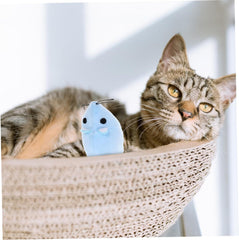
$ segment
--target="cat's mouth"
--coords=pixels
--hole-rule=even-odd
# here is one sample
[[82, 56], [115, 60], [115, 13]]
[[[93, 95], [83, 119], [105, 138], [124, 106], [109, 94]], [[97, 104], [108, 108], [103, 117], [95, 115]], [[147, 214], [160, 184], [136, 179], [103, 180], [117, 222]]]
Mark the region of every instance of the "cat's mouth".
[[178, 141], [179, 140], [188, 140], [192, 139], [192, 132], [186, 126], [185, 128], [185, 124], [181, 123], [182, 124], [169, 124], [165, 126], [165, 132], [168, 136], [169, 137], [173, 139]]
[[183, 126], [181, 125], [176, 126], [178, 127], [178, 129], [186, 134], [187, 134], [187, 133]]

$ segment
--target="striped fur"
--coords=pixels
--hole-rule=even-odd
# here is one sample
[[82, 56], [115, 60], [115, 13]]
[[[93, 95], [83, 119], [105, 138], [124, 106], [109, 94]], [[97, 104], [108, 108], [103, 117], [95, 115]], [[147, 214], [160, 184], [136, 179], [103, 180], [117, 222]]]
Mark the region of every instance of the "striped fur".
[[[13, 157], [21, 159], [25, 158], [41, 157], [47, 155], [53, 157], [53, 152], [56, 152], [55, 156], [61, 157], [60, 156], [59, 152], [72, 146], [72, 156], [86, 155], [81, 147], [79, 151], [75, 151], [81, 142], [81, 136], [80, 132], [81, 124], [81, 116], [84, 111], [84, 105], [87, 105], [90, 101], [105, 98], [92, 92], [74, 88], [65, 88], [63, 89], [53, 91], [38, 99], [17, 107], [1, 116], [1, 140], [2, 156], [6, 157]], [[123, 105], [117, 102], [113, 102], [105, 104], [119, 120], [126, 116], [125, 110]], [[62, 157], [66, 156], [62, 153]]]
[[[216, 80], [201, 77], [192, 70], [189, 65], [184, 40], [180, 35], [175, 35], [168, 43], [159, 62], [156, 72], [151, 76], [141, 97], [141, 109], [138, 113], [128, 116], [125, 111], [124, 105], [116, 101], [103, 104], [120, 120], [124, 132], [125, 142], [125, 151], [130, 151], [140, 149], [151, 148], [177, 141], [184, 140], [190, 140], [211, 139], [217, 136], [223, 121], [226, 108], [235, 97], [236, 87], [235, 74], [229, 75]], [[75, 88], [66, 88], [53, 91], [40, 98], [15, 108], [6, 113], [1, 116], [1, 135], [2, 157], [7, 158], [11, 157], [18, 158], [50, 157], [54, 158], [86, 156], [81, 141], [81, 117], [84, 111], [84, 106], [91, 101], [106, 98], [93, 92]], [[212, 110], [208, 113], [204, 112], [200, 109], [200, 104], [206, 104], [205, 106], [212, 106]], [[179, 94], [176, 98], [170, 95], [169, 86], [176, 88]]]

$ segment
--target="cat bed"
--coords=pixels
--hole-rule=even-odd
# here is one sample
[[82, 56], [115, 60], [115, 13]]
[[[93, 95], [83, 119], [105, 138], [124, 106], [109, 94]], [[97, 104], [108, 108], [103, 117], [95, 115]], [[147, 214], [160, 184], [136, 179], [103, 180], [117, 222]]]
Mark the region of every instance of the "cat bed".
[[132, 237], [152, 237], [159, 236], [171, 226], [182, 213], [185, 207], [199, 190], [209, 172], [212, 160], [215, 154], [215, 141], [187, 141], [167, 145], [153, 149], [121, 154], [92, 157], [86, 157], [66, 159], [2, 160], [2, 167], [3, 226], [3, 237], [8, 239], [27, 238], [81, 238]]

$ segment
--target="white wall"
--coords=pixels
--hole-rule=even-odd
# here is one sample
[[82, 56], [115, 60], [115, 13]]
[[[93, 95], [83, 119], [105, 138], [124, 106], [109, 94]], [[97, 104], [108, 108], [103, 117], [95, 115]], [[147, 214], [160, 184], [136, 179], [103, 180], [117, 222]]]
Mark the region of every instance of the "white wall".
[[11, 5], [0, 5], [0, 70], [1, 87], [0, 90], [0, 114], [15, 106], [35, 98], [43, 94], [46, 90], [46, 59], [45, 14], [45, 9], [44, 5]]
[[[99, 91], [120, 99], [127, 104], [128, 112], [136, 112], [139, 108], [139, 97], [149, 76], [153, 73], [166, 43], [174, 34], [179, 32], [184, 36], [188, 49], [188, 56], [192, 68], [196, 69], [198, 74], [205, 76], [217, 77], [221, 75], [234, 72], [234, 53], [233, 28], [226, 39], [227, 29], [229, 25], [227, 13], [227, 1], [182, 2], [173, 3], [93, 4], [50, 4], [18, 5], [0, 6], [0, 44], [1, 56], [0, 61], [1, 71], [0, 114], [19, 104], [41, 95], [51, 89], [68, 85], [78, 86]], [[218, 142], [220, 150], [225, 153], [214, 160], [210, 175], [195, 199], [202, 234], [207, 236], [239, 234], [236, 228], [238, 221], [236, 214], [237, 208], [236, 160], [235, 156], [236, 150], [235, 131], [231, 128], [235, 123], [235, 112], [236, 108], [234, 103], [230, 108], [222, 135]], [[230, 51], [227, 46], [231, 46]]]

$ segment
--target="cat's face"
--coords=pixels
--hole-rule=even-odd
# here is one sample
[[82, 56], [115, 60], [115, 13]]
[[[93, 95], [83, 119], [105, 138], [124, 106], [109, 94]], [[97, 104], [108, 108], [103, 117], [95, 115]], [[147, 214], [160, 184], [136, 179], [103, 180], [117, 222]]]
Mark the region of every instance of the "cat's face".
[[[173, 71], [161, 76], [159, 75], [153, 76], [147, 86], [147, 89], [142, 100], [142, 107], [141, 112], [145, 120], [149, 122], [150, 125], [155, 122], [155, 127], [163, 131], [166, 136], [176, 140], [197, 140], [206, 137], [206, 138], [216, 136], [223, 117], [223, 106], [222, 106], [217, 88], [213, 84], [212, 80], [203, 78], [195, 74], [191, 71]], [[150, 123], [150, 119], [155, 119]]]
[[176, 35], [170, 41], [166, 47], [155, 74], [150, 78], [144, 91], [141, 98], [141, 113], [144, 123], [145, 134], [152, 137], [155, 146], [157, 146], [157, 141], [166, 141], [163, 143], [182, 140], [199, 140], [204, 138], [211, 139], [218, 135], [224, 116], [224, 111], [235, 96], [235, 75], [231, 75], [215, 80], [198, 76], [189, 66], [186, 54], [184, 41], [180, 35]]

